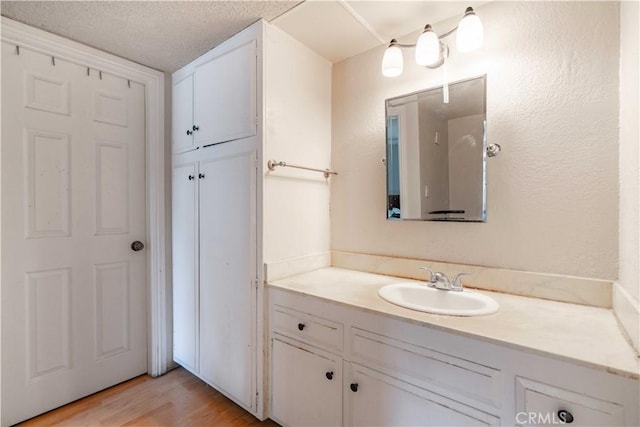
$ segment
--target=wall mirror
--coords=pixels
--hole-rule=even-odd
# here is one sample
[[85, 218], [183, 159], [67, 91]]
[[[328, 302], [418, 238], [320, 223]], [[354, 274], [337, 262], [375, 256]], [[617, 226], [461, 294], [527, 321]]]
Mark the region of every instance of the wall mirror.
[[443, 86], [392, 98], [386, 100], [386, 155], [387, 183], [387, 219], [398, 220], [464, 221], [486, 222], [486, 76], [479, 77], [449, 84], [448, 104], [444, 102]]

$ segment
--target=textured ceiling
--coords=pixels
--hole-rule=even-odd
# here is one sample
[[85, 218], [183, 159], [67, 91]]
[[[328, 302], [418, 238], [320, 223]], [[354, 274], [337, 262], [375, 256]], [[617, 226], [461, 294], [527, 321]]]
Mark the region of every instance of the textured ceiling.
[[173, 72], [261, 18], [271, 20], [295, 6], [300, 1], [7, 1], [1, 0], [0, 11], [4, 16], [94, 47], [162, 71]]
[[261, 18], [272, 22], [332, 62], [337, 62], [382, 44], [386, 44], [394, 36], [402, 43], [416, 43], [402, 36], [419, 30], [427, 23], [432, 23], [437, 31], [444, 31], [436, 23], [453, 16], [462, 16], [466, 6], [476, 6], [487, 2], [475, 0], [460, 1], [390, 0], [385, 1], [349, 0], [293, 0], [255, 1], [237, 0], [191, 1], [11, 1], [0, 0], [0, 12], [7, 17], [77, 41], [162, 71], [172, 72], [180, 68]]

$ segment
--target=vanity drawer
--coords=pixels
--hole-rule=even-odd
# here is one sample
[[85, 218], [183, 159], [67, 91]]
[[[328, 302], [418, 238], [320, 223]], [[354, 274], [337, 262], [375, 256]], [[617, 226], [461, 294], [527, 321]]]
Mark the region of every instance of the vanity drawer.
[[343, 350], [343, 325], [326, 319], [278, 305], [273, 305], [271, 315], [271, 323], [274, 330], [304, 342], [312, 343], [325, 348], [340, 352]]
[[500, 408], [501, 402], [501, 371], [496, 369], [433, 350], [353, 327], [351, 331], [351, 347], [354, 360], [365, 362], [368, 366], [376, 367], [380, 370], [405, 381], [440, 392], [448, 390], [495, 408]]
[[564, 420], [568, 423], [568, 419], [563, 419], [559, 412], [565, 411], [571, 414], [573, 425], [584, 426], [621, 426], [625, 424], [624, 417], [624, 406], [602, 400], [521, 377], [516, 377], [516, 422], [518, 426], [540, 426], [564, 424]]

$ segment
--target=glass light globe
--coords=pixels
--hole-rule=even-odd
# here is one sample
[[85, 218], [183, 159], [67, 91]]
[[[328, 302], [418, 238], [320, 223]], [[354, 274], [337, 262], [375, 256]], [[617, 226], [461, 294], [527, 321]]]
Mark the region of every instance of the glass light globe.
[[403, 68], [403, 58], [402, 54], [401, 49], [392, 43], [386, 50], [383, 57], [382, 64], [381, 68], [383, 76], [388, 77], [394, 77], [398, 76], [402, 74]]
[[464, 16], [458, 26], [457, 31], [457, 50], [461, 52], [469, 52], [477, 49], [482, 46], [483, 36], [483, 27], [480, 18], [474, 13], [472, 8], [468, 7]]
[[415, 60], [418, 65], [425, 66], [431, 65], [437, 62], [440, 56], [440, 43], [437, 34], [432, 30], [430, 25], [427, 25], [424, 32], [420, 36], [417, 42], [415, 53]]

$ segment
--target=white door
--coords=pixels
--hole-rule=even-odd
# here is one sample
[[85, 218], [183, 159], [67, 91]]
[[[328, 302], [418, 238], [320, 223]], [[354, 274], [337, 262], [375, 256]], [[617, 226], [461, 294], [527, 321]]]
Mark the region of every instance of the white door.
[[97, 71], [63, 61], [25, 49], [16, 55], [15, 46], [2, 43], [2, 266], [2, 425], [13, 424], [146, 372], [147, 368], [146, 250], [132, 251], [132, 241], [145, 242], [145, 122], [144, 89], [142, 85], [103, 73], [100, 79]]
[[200, 153], [203, 159], [199, 162], [200, 244], [200, 361], [199, 368], [202, 378], [248, 408], [254, 408], [252, 392], [255, 375], [253, 360], [256, 265], [256, 187], [255, 140], [242, 140], [203, 149]]

